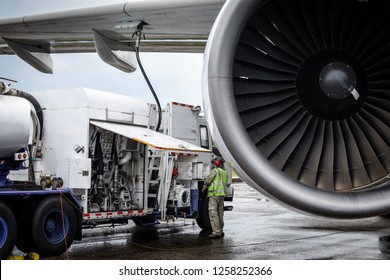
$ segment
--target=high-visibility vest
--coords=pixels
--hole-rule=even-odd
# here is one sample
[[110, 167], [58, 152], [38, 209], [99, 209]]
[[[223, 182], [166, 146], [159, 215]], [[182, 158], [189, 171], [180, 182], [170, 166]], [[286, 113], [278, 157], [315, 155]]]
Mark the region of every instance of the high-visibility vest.
[[220, 168], [216, 168], [216, 174], [212, 183], [209, 185], [208, 190], [208, 197], [214, 196], [218, 196], [218, 197], [222, 196], [226, 196], [227, 189], [228, 177], [227, 173], [224, 169]]

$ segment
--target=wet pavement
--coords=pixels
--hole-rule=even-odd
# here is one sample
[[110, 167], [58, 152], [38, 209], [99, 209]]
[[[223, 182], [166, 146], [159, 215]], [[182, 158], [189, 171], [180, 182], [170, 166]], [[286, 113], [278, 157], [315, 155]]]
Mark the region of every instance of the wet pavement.
[[245, 260], [305, 260], [309, 259], [324, 260], [338, 259], [359, 260], [377, 260], [390, 259], [390, 220], [379, 217], [355, 220], [338, 220], [313, 217], [300, 214], [276, 205], [243, 183], [236, 183], [234, 203], [228, 203], [234, 206], [233, 212], [225, 212], [225, 232], [226, 236], [222, 239], [212, 240], [208, 238], [208, 232], [201, 231], [194, 220], [188, 219], [178, 219], [174, 221], [164, 222], [154, 228], [144, 228], [135, 226], [132, 222], [125, 226], [84, 230], [83, 240], [74, 242], [68, 253], [51, 259], [92, 260], [98, 259], [109, 260], [131, 259], [144, 260], [204, 260], [208, 259]]

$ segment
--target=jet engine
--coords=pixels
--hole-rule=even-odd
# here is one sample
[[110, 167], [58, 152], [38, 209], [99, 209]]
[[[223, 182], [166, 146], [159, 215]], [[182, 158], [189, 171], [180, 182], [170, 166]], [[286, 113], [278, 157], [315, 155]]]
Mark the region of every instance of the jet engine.
[[213, 136], [223, 156], [231, 162], [243, 180], [264, 194], [283, 204], [304, 212], [322, 216], [341, 218], [360, 218], [390, 213], [390, 1], [384, 0], [247, 0], [243, 1], [228, 1], [222, 10], [211, 32], [205, 55], [204, 86], [204, 95], [206, 115], [213, 130]]

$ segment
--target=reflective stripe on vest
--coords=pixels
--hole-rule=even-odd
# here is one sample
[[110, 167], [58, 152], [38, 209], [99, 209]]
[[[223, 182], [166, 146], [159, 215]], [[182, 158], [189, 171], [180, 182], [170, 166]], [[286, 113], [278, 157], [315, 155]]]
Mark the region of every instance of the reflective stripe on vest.
[[213, 181], [208, 188], [208, 197], [215, 196], [225, 196], [226, 194], [227, 185], [228, 179], [227, 173], [224, 169], [220, 168], [217, 168], [216, 171], [216, 176], [215, 176]]

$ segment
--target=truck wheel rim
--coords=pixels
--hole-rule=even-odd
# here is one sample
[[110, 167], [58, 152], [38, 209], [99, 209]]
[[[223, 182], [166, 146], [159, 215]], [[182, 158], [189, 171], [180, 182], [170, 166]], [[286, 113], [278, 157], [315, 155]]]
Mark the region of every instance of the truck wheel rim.
[[[65, 235], [67, 234], [69, 226], [68, 220], [66, 216], [66, 215], [63, 217], [60, 209], [55, 209], [47, 213], [44, 218], [43, 231], [44, 237], [52, 244], [58, 244], [64, 240], [64, 233], [65, 231]], [[63, 225], [65, 226], [65, 230], [64, 230]]]

